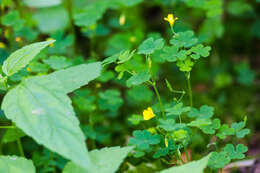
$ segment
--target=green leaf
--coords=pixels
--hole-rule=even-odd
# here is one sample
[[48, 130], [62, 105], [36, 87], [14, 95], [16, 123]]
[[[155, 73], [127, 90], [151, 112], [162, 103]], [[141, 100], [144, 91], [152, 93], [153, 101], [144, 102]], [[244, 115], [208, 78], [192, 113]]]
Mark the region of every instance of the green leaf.
[[31, 44], [13, 52], [4, 62], [2, 68], [3, 72], [8, 76], [10, 76], [15, 73], [17, 72], [28, 64], [40, 51], [46, 47], [56, 41], [54, 40], [50, 40], [48, 41], [40, 42]]
[[195, 60], [200, 58], [201, 57], [208, 57], [210, 54], [211, 47], [207, 46], [205, 48], [202, 44], [198, 44], [200, 45], [197, 45], [191, 48], [192, 49], [188, 50], [192, 52], [195, 53], [190, 56], [194, 59], [195, 59]]
[[242, 138], [246, 135], [250, 133], [250, 130], [246, 128], [247, 129], [242, 129], [245, 127], [245, 123], [243, 120], [242, 122], [236, 123], [232, 123], [231, 127], [235, 130], [236, 135], [238, 138]]
[[231, 128], [227, 126], [229, 125], [226, 124], [222, 125], [218, 131], [219, 132], [215, 135], [221, 139], [225, 139], [226, 137], [234, 134], [235, 132], [236, 131], [232, 128]]
[[129, 78], [126, 82], [127, 86], [129, 87], [142, 84], [143, 83], [149, 80], [151, 76], [150, 75], [149, 70], [144, 70], [136, 74]]
[[128, 118], [128, 122], [129, 121], [134, 125], [138, 125], [142, 120], [143, 122], [143, 117], [140, 115], [133, 114], [132, 116]]
[[186, 59], [188, 54], [188, 51], [184, 50], [180, 50], [179, 52], [179, 48], [176, 46], [170, 46], [172, 47], [167, 46], [163, 48], [163, 51], [160, 56], [165, 60], [169, 61], [170, 62], [174, 62], [178, 60], [181, 60], [182, 61]]
[[194, 45], [198, 42], [198, 39], [194, 37], [194, 32], [192, 31], [187, 31], [183, 32], [179, 32], [173, 37], [174, 38], [170, 40], [170, 42], [173, 46], [182, 47], [188, 48], [193, 46]]
[[65, 30], [69, 25], [69, 15], [65, 8], [62, 6], [53, 6], [55, 7], [42, 8], [37, 10], [35, 14], [33, 14], [33, 20], [34, 18], [37, 23], [37, 26], [42, 33], [51, 33], [57, 31]]
[[7, 13], [7, 14], [3, 16], [1, 20], [3, 25], [7, 26], [11, 27], [9, 26], [13, 27], [14, 31], [18, 31], [22, 29], [24, 25], [25, 21], [24, 20], [20, 18], [19, 13], [18, 11], [14, 10], [11, 11]]
[[194, 64], [194, 62], [189, 58], [189, 59], [184, 60], [186, 61], [179, 61], [175, 64], [180, 68], [180, 71], [185, 72], [190, 72], [191, 71]]
[[138, 48], [138, 54], [151, 54], [156, 50], [162, 49], [162, 48], [164, 45], [164, 40], [161, 38], [155, 40], [153, 39], [155, 38], [151, 37], [147, 39], [142, 42], [141, 44]]
[[189, 113], [188, 114], [189, 117], [192, 118], [206, 119], [211, 118], [214, 114], [214, 108], [210, 106], [206, 105], [204, 105], [200, 107], [200, 110], [199, 110], [195, 108], [191, 108]]
[[136, 130], [133, 132], [133, 136], [135, 136], [129, 140], [129, 144], [134, 145], [136, 145], [137, 149], [143, 150], [147, 150], [151, 147], [149, 146], [152, 145], [160, 143], [160, 136], [158, 134], [154, 135], [146, 130], [140, 131], [142, 130]]
[[36, 171], [32, 161], [27, 159], [23, 157], [11, 156], [0, 156], [0, 172], [3, 173], [36, 173]]
[[131, 59], [133, 56], [135, 52], [135, 50], [134, 50], [130, 52], [130, 50], [126, 50], [128, 51], [121, 52], [118, 57], [118, 60], [120, 60], [116, 63], [120, 64], [125, 62]]
[[19, 138], [26, 136], [23, 131], [17, 128], [13, 128], [15, 129], [9, 129], [7, 130], [2, 138], [2, 142], [5, 143], [13, 142], [17, 140]]
[[174, 167], [166, 169], [162, 171], [159, 172], [161, 173], [186, 173], [190, 172], [195, 173], [201, 173], [205, 172], [203, 171], [207, 166], [210, 156], [210, 153], [209, 155], [199, 160], [190, 162], [186, 164], [179, 166]]
[[169, 119], [163, 120], [165, 119], [159, 119], [159, 123], [158, 127], [163, 129], [167, 131], [172, 131], [178, 129], [180, 126], [179, 127], [180, 123], [178, 123], [177, 125], [174, 119]]
[[54, 6], [61, 4], [61, 0], [36, 0], [38, 1], [32, 0], [23, 0], [26, 5], [30, 7], [36, 8], [40, 8]]
[[190, 107], [187, 107], [183, 106], [183, 103], [180, 103], [176, 104], [172, 107], [165, 110], [167, 114], [165, 115], [169, 116], [173, 116], [171, 115], [177, 116], [189, 111], [190, 109]]
[[236, 147], [236, 151], [234, 145], [232, 144], [228, 144], [224, 147], [224, 151], [228, 153], [228, 156], [232, 159], [241, 159], [245, 158], [245, 157], [244, 153], [247, 152], [248, 148], [242, 144], [238, 144]]
[[212, 122], [212, 124], [205, 126], [201, 126], [200, 129], [206, 134], [214, 134], [218, 128], [219, 129], [221, 127], [220, 120], [218, 119], [214, 119]]
[[119, 54], [119, 53], [116, 54], [108, 57], [102, 61], [102, 65], [104, 66], [108, 65], [117, 61]]
[[186, 125], [193, 127], [198, 127], [198, 128], [207, 126], [212, 124], [211, 120], [209, 119], [199, 119], [192, 121]]
[[7, 118], [11, 120], [28, 135], [32, 137], [37, 143], [42, 144], [51, 150], [56, 152], [87, 169], [91, 167], [90, 162], [85, 144], [85, 139], [84, 135], [79, 127], [79, 122], [75, 115], [70, 99], [66, 94], [86, 84], [100, 75], [101, 67], [101, 63], [99, 63], [84, 64], [76, 66], [63, 70], [58, 71], [45, 76], [38, 76], [25, 79], [18, 85], [7, 93], [3, 101], [2, 108], [4, 111]]
[[43, 61], [44, 63], [49, 65], [53, 70], [58, 70], [66, 68], [72, 65], [72, 61], [71, 61], [67, 58], [63, 56], [49, 56], [51, 57], [47, 59], [43, 59]]
[[89, 152], [89, 155], [91, 160], [93, 164], [93, 168], [89, 171], [85, 170], [81, 168], [77, 165], [72, 162], [67, 163], [62, 173], [115, 173], [116, 171], [127, 155], [132, 149], [132, 147], [122, 147], [124, 148], [116, 147], [112, 147], [108, 148], [103, 148], [99, 150], [93, 150]]
[[208, 166], [214, 169], [224, 168], [231, 160], [227, 153], [224, 151], [220, 152], [213, 152], [212, 151], [211, 156], [209, 160]]

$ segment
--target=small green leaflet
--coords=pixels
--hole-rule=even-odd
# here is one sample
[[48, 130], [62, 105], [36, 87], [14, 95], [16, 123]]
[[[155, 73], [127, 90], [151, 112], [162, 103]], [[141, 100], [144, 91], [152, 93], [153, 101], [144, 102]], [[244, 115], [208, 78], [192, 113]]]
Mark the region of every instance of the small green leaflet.
[[177, 34], [173, 37], [174, 38], [170, 40], [170, 43], [175, 46], [180, 47], [188, 48], [193, 46], [194, 45], [198, 42], [198, 39], [194, 37], [194, 32], [192, 31], [184, 31], [186, 32], [181, 32], [175, 33]]
[[154, 40], [154, 38], [152, 37], [149, 38], [143, 41], [139, 47], [138, 48], [138, 54], [151, 54], [156, 50], [162, 49], [164, 45], [164, 40], [161, 38]]
[[228, 144], [224, 147], [224, 151], [227, 152], [228, 156], [232, 159], [241, 159], [245, 158], [245, 157], [244, 153], [247, 152], [248, 148], [242, 144], [238, 144], [236, 147], [236, 150], [233, 144]]
[[127, 86], [129, 87], [142, 84], [143, 83], [149, 80], [150, 79], [150, 75], [149, 70], [145, 70], [143, 71], [142, 71], [136, 74], [129, 78], [126, 82]]
[[160, 171], [160, 173], [190, 173], [188, 172], [197, 173], [203, 173], [203, 171], [207, 166], [210, 156], [210, 153], [209, 155], [199, 160], [190, 162], [186, 164], [180, 166], [174, 167]]
[[196, 60], [200, 58], [200, 57], [204, 57], [204, 58], [209, 56], [210, 54], [211, 47], [207, 46], [205, 48], [202, 44], [198, 44], [200, 45], [197, 45], [191, 48], [189, 51], [193, 52], [193, 54], [191, 54], [191, 57]]
[[99, 150], [93, 150], [89, 152], [89, 156], [94, 166], [93, 166], [92, 170], [89, 171], [85, 170], [72, 162], [67, 163], [62, 173], [112, 173], [116, 172], [116, 171], [127, 155], [132, 149], [134, 147], [122, 147], [124, 148], [116, 147], [111, 147], [109, 148], [103, 148]]
[[36, 171], [32, 161], [27, 159], [23, 157], [11, 156], [0, 156], [0, 172], [3, 173], [36, 173]]
[[210, 125], [205, 126], [201, 126], [200, 129], [206, 134], [214, 134], [218, 128], [219, 129], [221, 127], [220, 120], [218, 119], [214, 119]]
[[2, 68], [3, 72], [8, 76], [12, 76], [11, 75], [17, 72], [27, 65], [40, 51], [49, 45], [55, 42], [55, 40], [50, 40], [48, 41], [40, 42], [31, 44], [20, 49], [12, 53], [4, 62]]
[[223, 168], [232, 160], [230, 158], [225, 151], [221, 151], [223, 152], [213, 152], [212, 151], [211, 156], [209, 160], [208, 166], [214, 169]]
[[173, 106], [173, 107], [166, 109], [167, 116], [171, 116], [172, 115], [177, 116], [189, 111], [190, 109], [190, 107], [187, 107], [183, 106], [183, 103], [178, 103]]
[[16, 10], [11, 10], [11, 11], [4, 15], [1, 19], [1, 23], [5, 26], [12, 27], [13, 30], [16, 31], [16, 32], [21, 30], [24, 26], [25, 21], [22, 19], [21, 18], [18, 11]]
[[152, 145], [160, 143], [160, 136], [158, 134], [154, 135], [148, 131], [146, 130], [140, 131], [142, 130], [136, 130], [133, 132], [133, 136], [135, 136], [129, 140], [129, 144], [134, 145], [136, 145], [137, 149], [143, 150], [147, 150], [151, 147], [149, 146]]
[[134, 125], [138, 125], [142, 120], [143, 122], [143, 117], [140, 115], [133, 114], [132, 116], [128, 118], [128, 122], [129, 121]]
[[200, 119], [204, 118], [203, 119], [211, 118], [214, 114], [214, 108], [210, 106], [206, 105], [204, 105], [200, 107], [200, 110], [199, 110], [195, 108], [191, 108], [190, 113], [189, 111], [188, 115], [190, 118], [195, 118], [195, 117]]
[[4, 98], [2, 105], [2, 109], [3, 109], [7, 118], [11, 120], [28, 135], [32, 137], [37, 143], [42, 144], [51, 150], [56, 152], [87, 169], [91, 167], [90, 161], [88, 157], [88, 153], [85, 144], [85, 139], [84, 135], [79, 127], [79, 122], [75, 115], [71, 102], [67, 94], [80, 87], [99, 76], [101, 69], [101, 62], [85, 64], [76, 66], [63, 70], [58, 71], [45, 76], [38, 76], [25, 79], [18, 85], [9, 91]]
[[218, 137], [221, 139], [225, 139], [227, 136], [234, 135], [235, 131], [234, 129], [229, 127], [227, 124], [223, 124], [219, 129], [216, 135]]
[[246, 135], [250, 133], [250, 130], [246, 128], [244, 129], [242, 128], [244, 128], [246, 124], [243, 120], [243, 122], [236, 123], [232, 123], [231, 127], [235, 130], [236, 135], [238, 138], [242, 138]]

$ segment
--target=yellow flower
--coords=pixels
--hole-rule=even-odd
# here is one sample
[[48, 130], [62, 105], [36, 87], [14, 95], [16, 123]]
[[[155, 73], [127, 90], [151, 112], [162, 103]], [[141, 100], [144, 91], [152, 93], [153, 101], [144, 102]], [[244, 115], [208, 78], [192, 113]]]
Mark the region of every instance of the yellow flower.
[[174, 17], [174, 15], [172, 14], [168, 14], [167, 18], [164, 18], [164, 20], [168, 21], [171, 27], [173, 27], [174, 24], [177, 19], [178, 21], [178, 17]]
[[169, 139], [165, 138], [165, 146], [168, 147], [168, 140]]
[[154, 115], [153, 111], [151, 107], [148, 107], [147, 109], [143, 111], [143, 119], [145, 120], [149, 120], [153, 118], [154, 116], [155, 118], [155, 113]]

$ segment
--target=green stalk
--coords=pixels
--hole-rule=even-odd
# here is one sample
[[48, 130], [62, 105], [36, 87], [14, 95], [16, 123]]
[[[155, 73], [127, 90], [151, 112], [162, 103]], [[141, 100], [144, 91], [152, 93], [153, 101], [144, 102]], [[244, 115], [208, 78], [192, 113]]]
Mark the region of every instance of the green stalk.
[[156, 82], [154, 81], [152, 82], [151, 82], [157, 96], [160, 106], [161, 111], [162, 113], [163, 119], [166, 119], [164, 108], [162, 103], [160, 95], [156, 86]]
[[193, 106], [192, 92], [190, 80], [190, 72], [189, 72], [186, 74], [185, 75], [187, 82], [188, 92], [189, 98], [190, 106]]
[[10, 125], [12, 126], [0, 126], [0, 129], [8, 129], [15, 128], [17, 127]]
[[17, 141], [18, 148], [21, 156], [24, 157], [24, 152], [20, 138], [18, 138]]

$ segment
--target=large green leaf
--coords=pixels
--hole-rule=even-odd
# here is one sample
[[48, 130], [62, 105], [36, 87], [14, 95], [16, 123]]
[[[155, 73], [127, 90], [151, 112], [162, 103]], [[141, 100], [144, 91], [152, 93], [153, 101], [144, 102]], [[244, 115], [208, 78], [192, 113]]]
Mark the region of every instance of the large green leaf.
[[53, 6], [61, 4], [61, 0], [24, 0], [24, 2], [27, 6], [36, 8], [40, 8]]
[[208, 163], [209, 157], [210, 159], [210, 153], [209, 155], [197, 161], [193, 161], [184, 165], [179, 166], [170, 168], [168, 169], [166, 169], [160, 172], [161, 173], [186, 173], [190, 172], [195, 173], [203, 173], [203, 171], [206, 167]]
[[63, 173], [113, 173], [117, 170], [124, 159], [127, 155], [132, 149], [132, 147], [122, 147], [124, 148], [116, 147], [111, 147], [109, 148], [104, 148], [100, 150], [94, 150], [90, 152], [89, 151], [89, 155], [91, 160], [94, 165], [93, 169], [90, 171], [85, 170], [81, 168], [72, 162], [69, 162], [65, 167], [63, 171]]
[[28, 64], [39, 52], [47, 46], [56, 41], [54, 40], [48, 40], [50, 41], [39, 42], [31, 44], [20, 49], [12, 53], [4, 62], [2, 68], [3, 72], [8, 76], [10, 76], [15, 73], [17, 72]]
[[8, 92], [3, 101], [2, 108], [4, 110], [6, 117], [10, 119], [27, 134], [37, 141], [37, 143], [42, 144], [51, 150], [56, 152], [80, 165], [86, 169], [90, 167], [90, 162], [85, 144], [85, 138], [79, 126], [79, 122], [75, 115], [70, 99], [66, 94], [78, 88], [99, 76], [101, 69], [101, 63], [97, 62], [98, 63], [84, 64], [76, 66], [63, 70], [58, 71], [46, 76], [42, 76], [32, 77], [24, 80], [16, 87]]
[[32, 161], [22, 157], [12, 156], [0, 156], [0, 172], [3, 173], [36, 173], [35, 168]]

